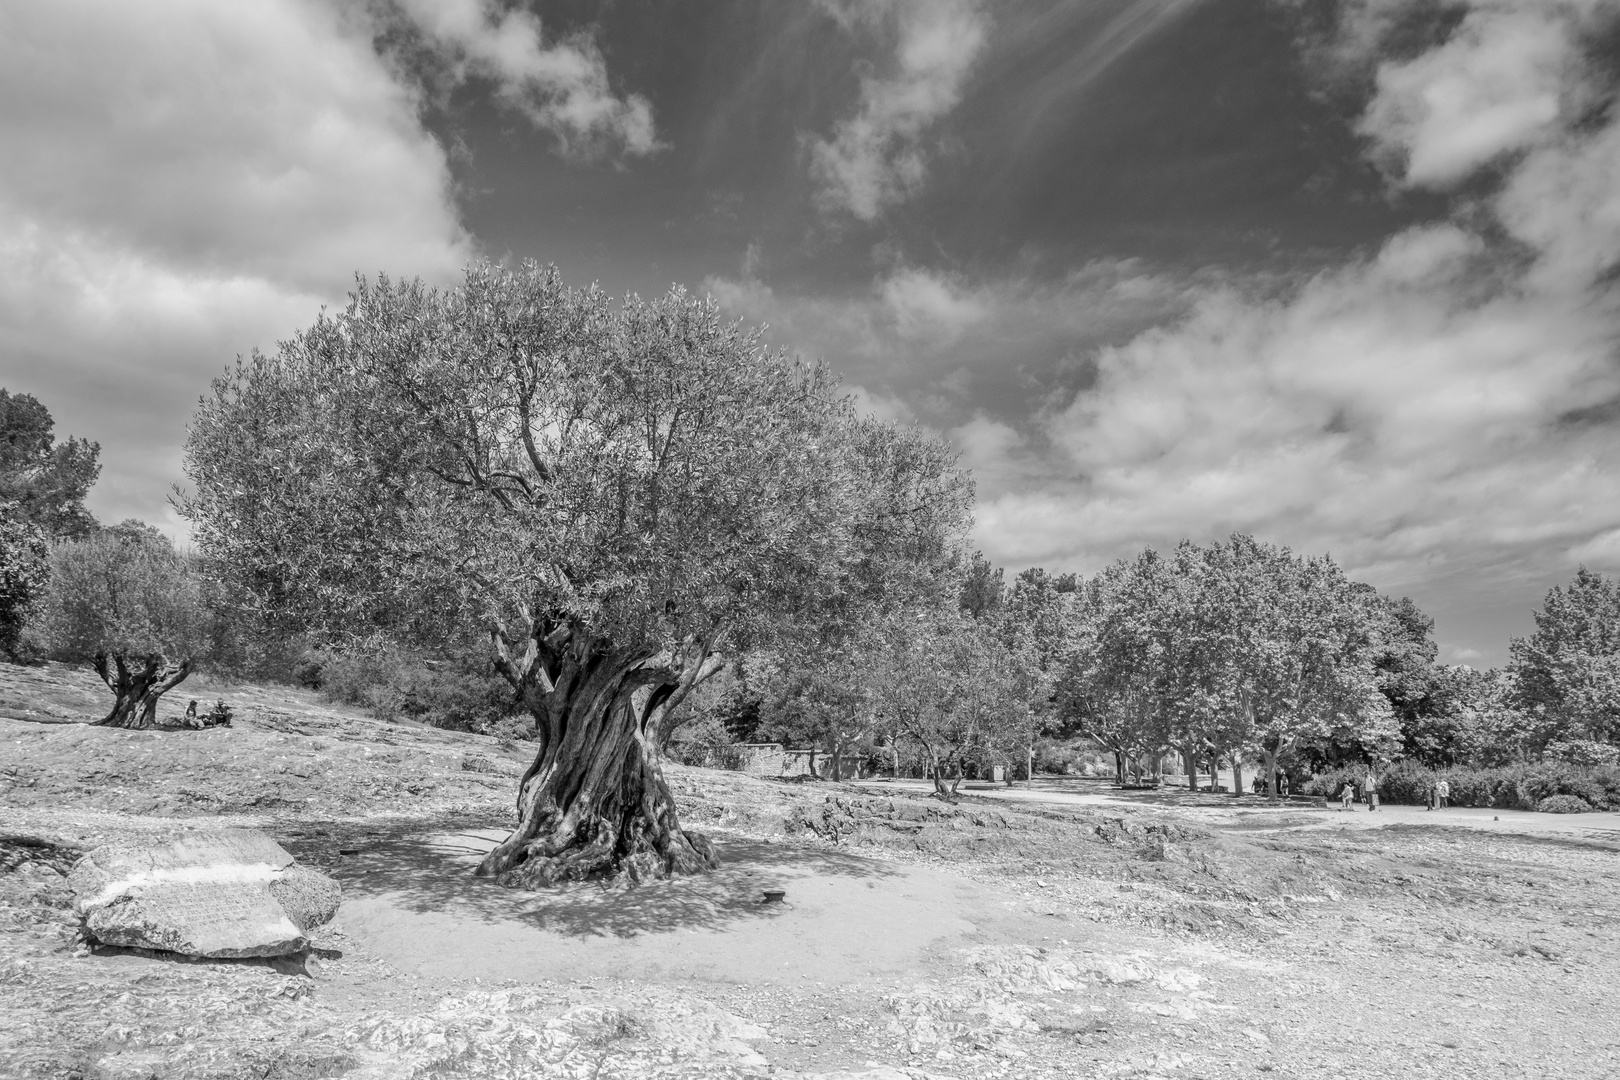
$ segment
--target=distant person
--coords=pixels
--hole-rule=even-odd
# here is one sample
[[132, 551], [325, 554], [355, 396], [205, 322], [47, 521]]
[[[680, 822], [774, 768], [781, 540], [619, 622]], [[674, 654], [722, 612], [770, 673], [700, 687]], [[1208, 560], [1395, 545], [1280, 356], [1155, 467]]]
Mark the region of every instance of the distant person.
[[1262, 776], [1257, 774], [1254, 778], [1251, 785], [1253, 794], [1258, 795], [1262, 794], [1266, 784], [1265, 780]]
[[1450, 788], [1449, 783], [1446, 779], [1441, 778], [1436, 785], [1435, 791], [1436, 799], [1436, 807], [1440, 809], [1448, 808], [1449, 802]]
[[1284, 770], [1278, 769], [1277, 778], [1279, 793], [1281, 797], [1286, 798], [1289, 796], [1289, 780], [1288, 776]]
[[1379, 809], [1376, 774], [1370, 769], [1364, 781], [1364, 790], [1369, 807], [1369, 812]]
[[1345, 779], [1341, 794], [1341, 810], [1346, 811], [1351, 810], [1353, 801], [1355, 797], [1355, 788], [1353, 780]]

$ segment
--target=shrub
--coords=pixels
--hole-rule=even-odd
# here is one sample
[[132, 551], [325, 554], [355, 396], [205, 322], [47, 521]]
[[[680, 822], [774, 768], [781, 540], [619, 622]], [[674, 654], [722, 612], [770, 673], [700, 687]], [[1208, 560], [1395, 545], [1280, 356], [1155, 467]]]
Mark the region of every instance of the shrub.
[[[328, 650], [307, 654], [298, 667], [301, 682], [317, 681], [322, 695], [331, 701], [359, 706], [384, 719], [408, 718], [441, 728], [488, 734], [498, 731], [507, 738], [515, 708], [510, 686], [494, 674], [479, 671], [474, 664], [460, 659], [435, 660], [381, 646], [359, 646], [344, 651]], [[516, 726], [527, 729], [527, 722]]]
[[1563, 762], [1545, 762], [1527, 768], [1518, 784], [1520, 803], [1525, 809], [1537, 807], [1542, 801], [1552, 796], [1563, 795], [1575, 797], [1590, 805], [1604, 805], [1607, 801], [1603, 786], [1591, 777], [1588, 770]]
[[1413, 760], [1404, 760], [1395, 763], [1379, 773], [1378, 792], [1382, 802], [1404, 805], [1426, 805], [1436, 778], [1434, 771]]
[[1620, 766], [1595, 766], [1588, 771], [1589, 779], [1604, 791], [1602, 802], [1593, 804], [1608, 809], [1620, 809]]
[[1550, 813], [1580, 813], [1589, 812], [1593, 807], [1579, 797], [1568, 795], [1553, 795], [1539, 801], [1534, 808], [1539, 812]]
[[1347, 779], [1359, 790], [1367, 771], [1365, 766], [1349, 766], [1314, 775], [1299, 788], [1302, 793], [1337, 799]]
[[731, 733], [719, 717], [706, 714], [694, 719], [676, 732], [665, 750], [669, 758], [680, 764], [718, 769], [741, 770], [745, 763], [743, 751], [733, 743]]
[[1452, 805], [1488, 808], [1512, 809], [1520, 805], [1518, 782], [1521, 770], [1519, 766], [1493, 769], [1451, 769], [1438, 774], [1448, 781], [1451, 791], [1449, 800]]
[[[1554, 796], [1568, 796], [1579, 800], [1590, 808], [1605, 809], [1620, 806], [1620, 767], [1583, 767], [1560, 761], [1486, 769], [1453, 768], [1437, 772], [1409, 760], [1396, 763], [1380, 772], [1379, 793], [1381, 801], [1392, 804], [1423, 805], [1427, 801], [1432, 784], [1442, 777], [1449, 783], [1451, 805], [1503, 809], [1537, 809], [1542, 801]], [[1315, 775], [1302, 788], [1306, 793], [1336, 798], [1348, 778], [1359, 788], [1367, 768], [1358, 764]]]

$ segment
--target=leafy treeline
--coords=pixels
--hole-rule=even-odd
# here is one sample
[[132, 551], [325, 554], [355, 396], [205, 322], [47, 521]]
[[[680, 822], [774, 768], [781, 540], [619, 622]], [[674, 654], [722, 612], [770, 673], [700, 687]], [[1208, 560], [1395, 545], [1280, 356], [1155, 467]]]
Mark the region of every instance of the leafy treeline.
[[1329, 557], [1307, 557], [1240, 535], [1207, 546], [1184, 542], [1167, 555], [1150, 550], [1086, 578], [1027, 569], [1009, 581], [979, 555], [962, 567], [954, 605], [876, 623], [841, 649], [748, 654], [697, 703], [691, 725], [677, 736], [702, 760], [721, 760], [717, 745], [734, 740], [779, 740], [828, 752], [822, 774], [836, 776], [849, 751], [893, 770], [932, 776], [944, 795], [964, 773], [999, 762], [1027, 775], [1040, 743], [1083, 738], [1114, 753], [1118, 778], [1165, 753], [1182, 754], [1190, 775], [1231, 767], [1233, 790], [1243, 790], [1242, 761], [1255, 761], [1273, 791], [1279, 767], [1296, 777], [1361, 775], [1369, 764], [1402, 761], [1432, 777], [1433, 769], [1491, 768], [1552, 760], [1580, 766], [1612, 763], [1620, 733], [1620, 585], [1585, 569], [1548, 595], [1532, 637], [1514, 640], [1509, 668], [1486, 671], [1437, 663], [1432, 620], [1413, 604], [1349, 579]]
[[896, 772], [907, 766], [933, 779], [939, 795], [951, 796], [966, 773], [993, 762], [1027, 762], [1043, 726], [1052, 690], [1027, 621], [1014, 615], [998, 591], [990, 604], [972, 602], [987, 565], [980, 559], [952, 569], [951, 578], [962, 587], [940, 593], [933, 604], [900, 606], [839, 643], [786, 651], [757, 650], [738, 661], [735, 677], [709, 706], [716, 723], [685, 736], [713, 742], [719, 736], [748, 740], [768, 739], [823, 749], [830, 755], [824, 775], [839, 778], [844, 754], [881, 755]]

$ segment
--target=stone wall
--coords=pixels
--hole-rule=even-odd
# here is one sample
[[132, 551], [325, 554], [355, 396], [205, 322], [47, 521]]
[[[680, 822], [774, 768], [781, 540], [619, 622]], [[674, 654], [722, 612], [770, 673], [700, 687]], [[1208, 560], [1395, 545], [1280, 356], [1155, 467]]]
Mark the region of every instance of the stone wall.
[[[766, 777], [795, 777], [811, 775], [811, 751], [806, 749], [788, 749], [779, 743], [753, 743], [736, 745], [742, 759], [742, 771], [751, 775]], [[842, 757], [840, 775], [843, 779], [860, 778], [863, 774], [864, 760], [845, 753]], [[823, 779], [830, 777], [833, 771], [832, 755], [818, 751], [815, 755], [815, 772]]]

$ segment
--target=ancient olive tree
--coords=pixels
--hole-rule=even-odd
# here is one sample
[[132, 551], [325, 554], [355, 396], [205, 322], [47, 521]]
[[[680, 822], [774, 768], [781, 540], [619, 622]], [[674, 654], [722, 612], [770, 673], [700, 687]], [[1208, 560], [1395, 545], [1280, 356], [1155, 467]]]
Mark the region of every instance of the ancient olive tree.
[[194, 421], [186, 453], [193, 494], [183, 503], [201, 549], [268, 614], [329, 637], [383, 634], [421, 639], [483, 625], [496, 667], [537, 722], [537, 754], [519, 784], [516, 828], [478, 868], [505, 884], [529, 886], [622, 874], [631, 880], [706, 869], [716, 860], [705, 840], [681, 828], [655, 745], [661, 718], [722, 666], [722, 657], [854, 612], [929, 578], [957, 553], [972, 493], [945, 446], [930, 437], [857, 418], [825, 370], [765, 352], [755, 332], [722, 321], [714, 305], [675, 290], [659, 300], [612, 303], [598, 291], [567, 288], [554, 268], [473, 266], [457, 289], [361, 280], [347, 308], [220, 378]]

